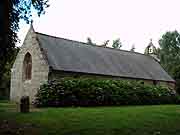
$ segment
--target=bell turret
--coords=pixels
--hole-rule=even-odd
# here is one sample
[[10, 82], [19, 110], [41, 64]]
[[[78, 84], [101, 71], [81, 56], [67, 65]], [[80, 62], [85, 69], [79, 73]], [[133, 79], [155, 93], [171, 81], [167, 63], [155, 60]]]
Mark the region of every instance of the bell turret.
[[158, 56], [157, 52], [158, 52], [155, 46], [153, 45], [152, 40], [153, 39], [150, 39], [150, 43], [149, 44], [146, 48], [144, 54], [148, 55], [152, 57], [158, 62], [160, 62], [160, 61], [157, 56]]

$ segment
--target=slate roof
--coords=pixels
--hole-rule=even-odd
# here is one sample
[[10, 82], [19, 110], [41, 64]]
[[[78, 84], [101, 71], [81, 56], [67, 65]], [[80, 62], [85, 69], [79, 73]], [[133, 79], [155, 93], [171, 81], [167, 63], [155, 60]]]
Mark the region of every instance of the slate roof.
[[121, 77], [133, 78], [153, 80], [159, 80], [163, 81], [174, 82], [174, 81], [160, 65], [160, 64], [151, 57], [143, 54], [132, 52], [104, 47], [100, 47], [96, 46], [88, 45], [85, 43], [70, 40], [51, 36], [35, 32], [37, 36], [39, 42], [42, 49], [46, 51], [48, 61], [53, 70], [67, 71], [83, 73], [103, 75], [107, 75]]

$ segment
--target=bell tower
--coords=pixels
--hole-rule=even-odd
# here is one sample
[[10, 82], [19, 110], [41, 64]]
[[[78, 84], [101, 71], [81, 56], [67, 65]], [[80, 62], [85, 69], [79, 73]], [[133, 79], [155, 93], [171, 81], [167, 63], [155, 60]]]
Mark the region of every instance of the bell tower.
[[158, 56], [157, 51], [157, 50], [155, 46], [153, 45], [152, 40], [151, 38], [150, 41], [150, 42], [146, 48], [144, 54], [147, 55], [148, 55], [152, 57], [158, 62], [160, 62], [160, 59], [158, 59], [157, 54]]

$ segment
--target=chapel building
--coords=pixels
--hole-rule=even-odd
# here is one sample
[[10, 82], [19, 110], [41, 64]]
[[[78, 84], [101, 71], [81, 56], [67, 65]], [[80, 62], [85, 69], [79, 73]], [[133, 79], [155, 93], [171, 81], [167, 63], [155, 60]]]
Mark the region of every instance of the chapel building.
[[31, 26], [27, 34], [23, 44], [17, 56], [11, 71], [11, 79], [10, 100], [18, 102], [22, 96], [29, 96], [31, 101], [33, 101], [40, 85], [50, 80], [58, 79], [66, 77], [85, 78], [97, 78], [102, 79], [109, 78], [113, 79], [134, 80], [140, 81], [154, 85], [165, 85], [171, 88], [175, 88], [175, 80], [163, 69], [159, 63], [159, 60], [156, 53], [157, 51], [155, 47], [151, 41], [145, 51], [145, 54], [106, 47], [95, 46], [85, 43], [62, 38], [52, 36], [40, 33], [34, 31], [33, 27]]

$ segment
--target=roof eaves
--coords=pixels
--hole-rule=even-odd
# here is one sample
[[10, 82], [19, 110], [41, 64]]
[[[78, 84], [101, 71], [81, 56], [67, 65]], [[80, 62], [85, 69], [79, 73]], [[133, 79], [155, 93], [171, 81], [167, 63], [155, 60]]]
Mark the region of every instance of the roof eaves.
[[169, 82], [175, 83], [176, 82], [173, 78], [172, 81], [166, 80], [161, 80], [153, 79], [143, 78], [137, 77], [139, 78], [135, 77], [124, 76], [120, 76], [116, 75], [118, 76], [113, 75], [101, 74], [93, 73], [85, 72], [81, 72], [66, 70], [61, 70], [52, 68], [52, 72], [55, 71], [59, 72], [74, 73], [83, 74], [96, 75], [103, 76], [116, 77], [128, 79], [144, 80], [146, 80], [154, 81], [155, 80], [156, 81]]

